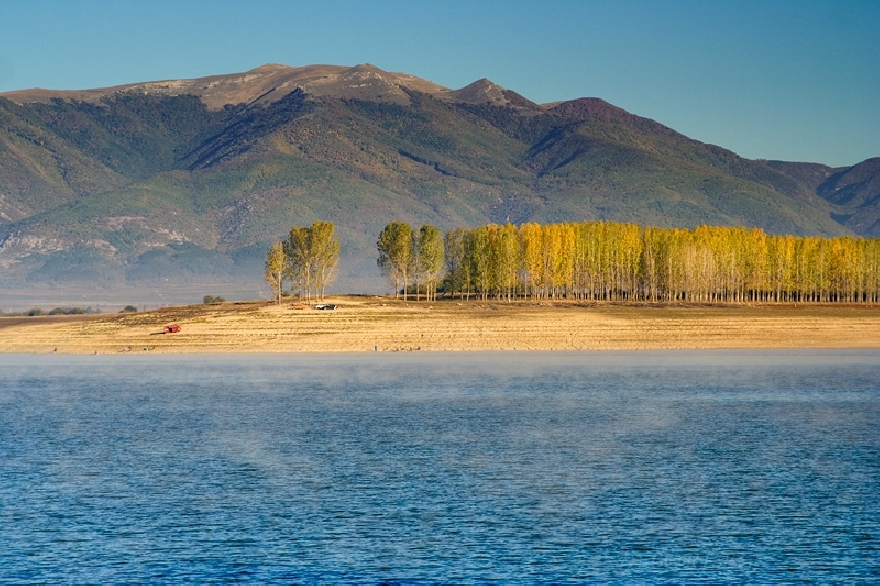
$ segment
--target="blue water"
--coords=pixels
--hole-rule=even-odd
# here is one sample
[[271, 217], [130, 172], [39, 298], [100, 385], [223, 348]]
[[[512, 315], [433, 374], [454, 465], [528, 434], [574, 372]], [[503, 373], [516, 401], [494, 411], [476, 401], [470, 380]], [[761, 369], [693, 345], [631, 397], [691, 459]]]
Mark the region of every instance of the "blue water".
[[0, 582], [363, 582], [808, 581], [880, 582], [880, 351], [700, 352], [482, 353], [169, 357], [157, 356], [0, 356]]

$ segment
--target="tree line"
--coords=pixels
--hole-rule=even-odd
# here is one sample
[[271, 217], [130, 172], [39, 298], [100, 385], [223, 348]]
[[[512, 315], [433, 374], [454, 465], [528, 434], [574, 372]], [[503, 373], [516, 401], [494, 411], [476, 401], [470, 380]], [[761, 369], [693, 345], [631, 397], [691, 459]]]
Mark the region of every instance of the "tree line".
[[436, 299], [437, 282], [444, 269], [444, 251], [443, 232], [433, 225], [423, 225], [417, 233], [405, 222], [392, 222], [382, 231], [377, 242], [377, 247], [379, 252], [378, 265], [394, 286], [396, 295], [401, 291], [406, 301], [410, 282], [414, 283], [414, 288], [417, 300], [423, 288], [426, 300]]
[[444, 234], [435, 226], [424, 226], [417, 232], [403, 222], [391, 222], [378, 237], [379, 265], [393, 286], [406, 298], [411, 286], [418, 297], [423, 290], [427, 299], [434, 299], [438, 290], [452, 297], [509, 300], [518, 298], [599, 301], [646, 301], [718, 303], [759, 302], [836, 302], [877, 303], [880, 299], [880, 239], [848, 237], [827, 238], [768, 235], [758, 228], [703, 226], [693, 229], [647, 227], [631, 224], [596, 221], [592, 222], [554, 224], [490, 225], [449, 230]]
[[292, 227], [288, 238], [272, 245], [266, 255], [265, 276], [277, 303], [281, 303], [285, 283], [289, 281], [291, 293], [298, 293], [300, 299], [310, 300], [314, 297], [323, 299], [326, 287], [330, 284], [335, 276], [340, 248], [334, 224], [317, 220], [309, 227]]

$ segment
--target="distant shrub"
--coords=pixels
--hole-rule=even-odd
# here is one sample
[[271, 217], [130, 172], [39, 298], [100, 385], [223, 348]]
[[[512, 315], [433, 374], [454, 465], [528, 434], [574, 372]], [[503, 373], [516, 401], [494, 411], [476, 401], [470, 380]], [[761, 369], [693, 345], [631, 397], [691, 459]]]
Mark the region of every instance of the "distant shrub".
[[80, 307], [56, 307], [48, 312], [48, 315], [79, 315], [93, 312], [91, 307], [84, 309]]
[[221, 296], [204, 295], [203, 300], [203, 304], [217, 304], [225, 302], [225, 299]]
[[127, 305], [119, 312], [122, 313], [135, 313], [138, 311], [136, 307], [132, 305]]
[[33, 308], [28, 311], [27, 311], [25, 315], [30, 316], [39, 316], [44, 314], [43, 310], [40, 308]]

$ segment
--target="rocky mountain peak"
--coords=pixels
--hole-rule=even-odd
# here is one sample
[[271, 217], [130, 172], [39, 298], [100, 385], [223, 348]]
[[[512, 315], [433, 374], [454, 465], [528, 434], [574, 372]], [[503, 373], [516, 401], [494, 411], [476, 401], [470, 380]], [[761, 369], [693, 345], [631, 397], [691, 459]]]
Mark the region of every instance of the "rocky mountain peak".
[[489, 103], [497, 105], [502, 105], [507, 102], [503, 93], [505, 89], [487, 79], [483, 78], [451, 93], [451, 97], [456, 101], [465, 103], [480, 104]]

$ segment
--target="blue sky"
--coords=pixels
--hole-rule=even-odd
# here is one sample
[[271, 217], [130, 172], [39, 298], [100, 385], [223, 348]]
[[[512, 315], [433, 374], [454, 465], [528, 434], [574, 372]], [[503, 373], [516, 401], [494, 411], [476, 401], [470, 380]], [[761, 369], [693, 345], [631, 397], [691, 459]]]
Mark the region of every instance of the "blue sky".
[[539, 103], [597, 96], [634, 113], [654, 119], [696, 139], [729, 148], [746, 157], [820, 162], [836, 166], [850, 165], [880, 153], [880, 0], [821, 1], [809, 0], [720, 1], [712, 0], [592, 1], [588, 0], [352, 1], [252, 1], [0, 0], [0, 92], [27, 88], [80, 89], [159, 79], [188, 78], [247, 70], [268, 62], [302, 65], [321, 63], [348, 65], [369, 62], [387, 70], [410, 73], [456, 89], [484, 76]]

